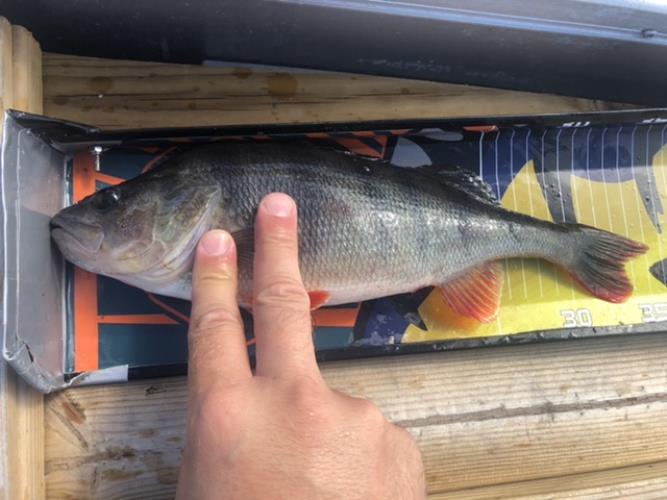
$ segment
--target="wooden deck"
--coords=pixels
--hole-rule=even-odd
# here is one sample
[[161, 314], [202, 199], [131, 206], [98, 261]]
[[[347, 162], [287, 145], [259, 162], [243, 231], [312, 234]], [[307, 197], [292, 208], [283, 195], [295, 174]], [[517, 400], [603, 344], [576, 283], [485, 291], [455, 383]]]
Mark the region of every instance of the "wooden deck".
[[[390, 419], [412, 432], [423, 451], [429, 491], [435, 498], [663, 498], [667, 490], [667, 335], [655, 334], [566, 341], [537, 345], [508, 346], [455, 352], [322, 364], [326, 380], [337, 389], [374, 400]], [[93, 59], [39, 53], [28, 34], [0, 22], [0, 80], [3, 106], [39, 111], [42, 101], [41, 88], [34, 82], [43, 70], [43, 107], [45, 114], [110, 128], [325, 121], [532, 114], [617, 109], [619, 104], [435, 83], [335, 74], [211, 68]], [[2, 490], [7, 498], [169, 498], [174, 492], [184, 429], [186, 388], [184, 379], [163, 379], [68, 390], [43, 398], [30, 391], [3, 366], [0, 375], [3, 416]], [[28, 54], [5, 49], [13, 39], [18, 46], [30, 42]], [[15, 90], [7, 91], [10, 79]]]
[[[667, 418], [667, 336], [661, 335], [567, 341], [545, 345], [510, 346], [427, 355], [404, 356], [392, 359], [329, 363], [322, 366], [325, 378], [334, 388], [375, 401], [390, 420], [411, 430], [423, 452], [429, 491], [453, 498], [511, 498], [522, 495], [566, 495], [584, 498], [624, 491], [667, 491], [667, 430], [664, 423]], [[182, 378], [69, 390], [46, 398], [46, 485], [49, 498], [75, 497], [118, 498], [124, 493], [136, 498], [163, 498], [173, 493], [185, 425], [186, 384]]]

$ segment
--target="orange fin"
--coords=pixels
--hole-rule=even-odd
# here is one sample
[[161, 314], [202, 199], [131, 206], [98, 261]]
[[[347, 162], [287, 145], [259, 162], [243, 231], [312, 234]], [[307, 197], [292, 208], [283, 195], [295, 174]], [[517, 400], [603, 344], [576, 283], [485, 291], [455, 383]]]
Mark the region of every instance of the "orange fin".
[[323, 306], [330, 298], [330, 293], [323, 291], [312, 291], [308, 293], [310, 300], [310, 309], [315, 310]]
[[[321, 291], [308, 292], [310, 303], [310, 309], [315, 310], [321, 307], [328, 302], [330, 296], [329, 292]], [[241, 307], [245, 307], [247, 309], [252, 312], [253, 304], [253, 296], [247, 296], [245, 297], [241, 297], [240, 302]]]
[[239, 306], [246, 309], [247, 310], [252, 313], [253, 303], [253, 295], [248, 295], [250, 296], [246, 296], [240, 297], [239, 302]]
[[648, 249], [646, 245], [609, 232], [581, 225], [572, 224], [565, 226], [576, 235], [576, 243], [577, 247], [574, 261], [558, 263], [578, 282], [590, 293], [597, 298], [614, 303], [620, 303], [626, 301], [632, 293], [633, 286], [625, 270], [625, 261], [645, 253]]
[[444, 300], [453, 310], [462, 315], [473, 318], [483, 323], [489, 323], [496, 318], [500, 302], [503, 280], [503, 266], [501, 261], [495, 261], [473, 268], [462, 275], [438, 287]]

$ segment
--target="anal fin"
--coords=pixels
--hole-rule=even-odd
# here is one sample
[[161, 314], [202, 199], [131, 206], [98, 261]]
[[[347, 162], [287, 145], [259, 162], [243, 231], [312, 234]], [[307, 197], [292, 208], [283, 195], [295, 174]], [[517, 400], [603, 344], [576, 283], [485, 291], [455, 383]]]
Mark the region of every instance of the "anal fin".
[[496, 318], [500, 303], [503, 281], [503, 265], [501, 261], [493, 261], [474, 268], [438, 287], [445, 302], [456, 312], [461, 315], [473, 318], [482, 323], [489, 323]]

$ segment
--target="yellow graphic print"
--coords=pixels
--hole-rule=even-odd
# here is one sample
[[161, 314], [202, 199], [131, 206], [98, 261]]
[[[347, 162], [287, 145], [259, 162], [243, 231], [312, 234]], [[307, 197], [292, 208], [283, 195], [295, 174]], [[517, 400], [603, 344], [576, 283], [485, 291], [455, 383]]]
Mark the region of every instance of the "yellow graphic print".
[[[594, 298], [568, 277], [567, 273], [546, 262], [533, 259], [512, 259], [505, 262], [505, 274], [499, 314], [495, 322], [484, 324], [459, 316], [447, 306], [436, 289], [431, 293], [418, 309], [427, 330], [411, 325], [407, 327], [401, 342], [406, 343], [506, 335], [553, 329], [626, 325], [667, 320], [667, 288], [649, 273], [649, 267], [667, 256], [666, 224], [664, 214], [658, 214], [663, 233], [659, 234], [649, 218], [634, 180], [618, 183], [599, 182], [573, 176], [571, 180], [573, 202], [578, 222], [610, 231], [647, 244], [650, 248], [647, 253], [632, 260], [625, 266], [634, 288], [633, 295], [623, 304], [613, 304]], [[547, 204], [537, 179], [533, 162], [529, 161], [522, 167], [503, 196], [502, 207], [551, 221]], [[652, 159], [656, 188], [663, 206], [667, 206], [667, 147], [663, 147]]]

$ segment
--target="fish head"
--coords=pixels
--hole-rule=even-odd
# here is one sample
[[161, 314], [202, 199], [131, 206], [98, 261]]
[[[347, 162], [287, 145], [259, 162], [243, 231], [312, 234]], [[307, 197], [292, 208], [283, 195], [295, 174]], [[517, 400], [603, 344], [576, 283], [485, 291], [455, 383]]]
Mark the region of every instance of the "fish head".
[[141, 263], [155, 245], [155, 231], [157, 207], [157, 199], [151, 199], [149, 190], [143, 192], [128, 183], [103, 189], [79, 202], [60, 211], [50, 220], [51, 236], [66, 259], [89, 271], [104, 274], [111, 274], [140, 269]]
[[184, 272], [191, 258], [198, 239], [208, 227], [212, 193], [211, 188], [198, 189], [189, 185], [177, 176], [147, 176], [128, 181], [121, 184], [103, 189], [75, 204], [60, 211], [50, 221], [51, 235], [63, 255], [67, 260], [88, 271], [114, 277], [150, 290], [157, 290], [175, 279]]

